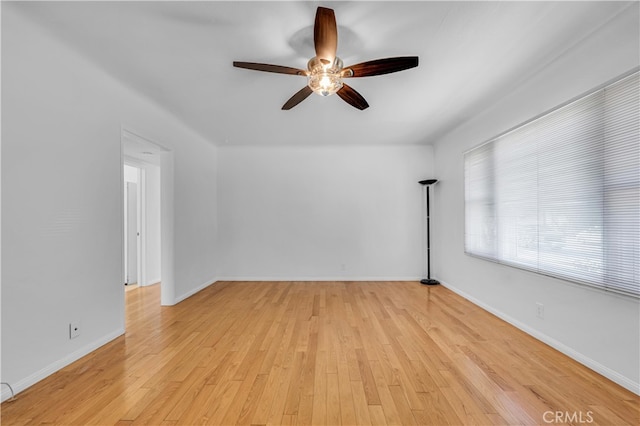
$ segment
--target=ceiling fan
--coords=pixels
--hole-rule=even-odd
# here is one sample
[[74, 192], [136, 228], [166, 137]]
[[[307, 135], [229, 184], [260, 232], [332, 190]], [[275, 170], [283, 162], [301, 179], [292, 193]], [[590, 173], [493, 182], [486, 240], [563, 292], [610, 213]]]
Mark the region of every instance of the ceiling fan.
[[267, 72], [304, 76], [308, 78], [308, 84], [289, 99], [283, 106], [282, 110], [289, 110], [301, 102], [314, 92], [322, 96], [328, 96], [335, 93], [346, 102], [359, 110], [363, 110], [369, 107], [367, 101], [354, 89], [343, 82], [343, 78], [364, 77], [392, 73], [412, 68], [418, 66], [418, 57], [416, 56], [386, 58], [368, 61], [345, 67], [341, 59], [336, 56], [338, 35], [334, 10], [322, 7], [318, 7], [316, 12], [314, 28], [314, 44], [316, 56], [308, 61], [307, 70], [283, 66], [249, 62], [232, 62], [235, 67]]

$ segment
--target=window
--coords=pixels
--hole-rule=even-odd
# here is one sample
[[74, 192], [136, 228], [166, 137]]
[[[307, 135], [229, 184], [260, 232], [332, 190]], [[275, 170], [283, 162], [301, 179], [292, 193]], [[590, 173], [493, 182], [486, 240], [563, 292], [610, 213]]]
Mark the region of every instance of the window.
[[640, 118], [639, 73], [635, 72], [526, 123], [472, 150], [465, 153], [465, 251], [469, 254], [548, 275], [629, 295], [640, 297]]

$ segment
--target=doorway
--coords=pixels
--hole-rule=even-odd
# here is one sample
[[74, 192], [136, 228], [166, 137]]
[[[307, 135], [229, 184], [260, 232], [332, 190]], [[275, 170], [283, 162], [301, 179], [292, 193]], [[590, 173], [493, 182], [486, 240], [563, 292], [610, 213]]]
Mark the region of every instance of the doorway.
[[133, 285], [144, 286], [159, 284], [161, 280], [161, 213], [160, 190], [160, 172], [158, 166], [126, 158], [124, 166], [124, 269], [125, 285], [129, 286]]
[[173, 153], [161, 146], [126, 129], [122, 129], [121, 137], [122, 145], [123, 205], [123, 272], [125, 288], [132, 286], [146, 286], [159, 284], [161, 289], [161, 305], [175, 305], [173, 274]]

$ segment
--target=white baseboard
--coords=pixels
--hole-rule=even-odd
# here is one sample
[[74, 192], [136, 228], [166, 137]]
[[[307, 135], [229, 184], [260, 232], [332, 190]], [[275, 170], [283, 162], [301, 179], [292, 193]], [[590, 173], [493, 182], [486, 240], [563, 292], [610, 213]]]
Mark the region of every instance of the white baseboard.
[[[108, 334], [97, 340], [86, 345], [72, 353], [23, 379], [16, 383], [10, 383], [16, 395], [26, 389], [56, 372], [90, 353], [125, 333], [125, 329], [121, 328]], [[1, 401], [3, 402], [11, 397], [11, 391], [4, 385], [1, 395]]]
[[475, 304], [535, 338], [541, 341], [589, 368], [634, 393], [640, 396], [640, 383], [634, 382], [633, 380], [590, 358], [557, 340], [531, 327], [492, 307], [454, 286], [446, 282], [440, 281], [443, 286]]
[[218, 277], [216, 281], [262, 281], [269, 282], [273, 281], [298, 282], [298, 281], [305, 282], [342, 281], [371, 281], [375, 282], [386, 281], [419, 281], [421, 277], [409, 277], [405, 276], [401, 277], [393, 276], [395, 277], [367, 277], [351, 276], [311, 277], [307, 276], [303, 277], [270, 277], [240, 276], [242, 277], [234, 276], [227, 277]]
[[176, 298], [173, 305], [177, 304], [204, 289], [215, 283], [217, 281], [221, 281], [218, 279], [213, 278], [215, 279], [208, 281], [194, 289], [180, 296], [176, 297]]

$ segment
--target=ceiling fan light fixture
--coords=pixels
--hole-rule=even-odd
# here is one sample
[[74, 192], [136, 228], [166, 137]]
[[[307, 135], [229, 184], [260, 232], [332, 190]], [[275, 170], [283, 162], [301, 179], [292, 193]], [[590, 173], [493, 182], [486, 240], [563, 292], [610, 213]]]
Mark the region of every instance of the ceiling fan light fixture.
[[341, 72], [343, 67], [343, 63], [341, 59], [336, 56], [331, 62], [323, 58], [313, 57], [308, 63], [308, 87], [317, 94], [324, 97], [329, 96], [336, 93], [343, 87], [342, 76]]

